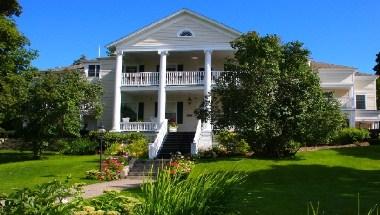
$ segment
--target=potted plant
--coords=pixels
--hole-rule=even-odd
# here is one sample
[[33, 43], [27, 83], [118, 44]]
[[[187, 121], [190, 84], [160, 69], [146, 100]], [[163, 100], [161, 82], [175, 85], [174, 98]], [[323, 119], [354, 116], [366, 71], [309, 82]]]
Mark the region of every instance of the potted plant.
[[177, 132], [177, 130], [178, 126], [176, 122], [172, 121], [170, 122], [169, 123], [169, 132]]

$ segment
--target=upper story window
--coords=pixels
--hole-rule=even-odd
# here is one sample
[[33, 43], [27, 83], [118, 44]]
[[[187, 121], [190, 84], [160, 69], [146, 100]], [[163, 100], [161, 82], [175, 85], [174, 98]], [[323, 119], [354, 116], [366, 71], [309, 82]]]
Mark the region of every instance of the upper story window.
[[100, 69], [100, 65], [89, 65], [88, 68], [88, 77], [99, 77]]
[[189, 29], [184, 29], [180, 30], [177, 34], [178, 37], [193, 37], [194, 35], [194, 33]]
[[366, 99], [365, 95], [356, 95], [356, 109], [366, 109]]

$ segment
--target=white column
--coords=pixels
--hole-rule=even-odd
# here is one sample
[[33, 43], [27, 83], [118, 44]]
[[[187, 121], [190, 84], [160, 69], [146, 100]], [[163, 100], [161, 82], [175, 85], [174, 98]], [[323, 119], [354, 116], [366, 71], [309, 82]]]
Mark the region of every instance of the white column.
[[113, 112], [112, 131], [120, 131], [121, 113], [121, 88], [122, 70], [123, 58], [123, 54], [122, 52], [118, 52], [116, 58], [115, 76], [114, 91], [114, 97]]
[[355, 109], [356, 103], [355, 105], [356, 101], [354, 90], [354, 86], [352, 86], [349, 91], [349, 97], [351, 101], [351, 108], [354, 109]]
[[158, 122], [160, 123], [164, 122], [165, 118], [166, 97], [166, 72], [167, 68], [166, 67], [168, 51], [159, 51], [158, 53], [160, 56], [160, 62], [159, 81], [158, 100]]
[[[210, 102], [207, 108], [210, 110], [211, 108], [211, 75], [212, 59], [212, 50], [205, 50], [205, 69], [204, 88], [204, 93], [205, 99], [207, 96], [207, 100]], [[211, 123], [210, 121], [206, 121], [203, 125], [203, 129], [206, 131], [211, 131]]]

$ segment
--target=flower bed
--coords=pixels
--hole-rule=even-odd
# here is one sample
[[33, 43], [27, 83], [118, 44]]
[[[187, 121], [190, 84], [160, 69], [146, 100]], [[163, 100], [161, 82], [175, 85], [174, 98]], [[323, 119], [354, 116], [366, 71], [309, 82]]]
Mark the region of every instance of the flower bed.
[[168, 164], [167, 171], [172, 175], [179, 176], [177, 177], [183, 178], [187, 178], [194, 166], [194, 162], [189, 159], [185, 158], [184, 156], [180, 154], [177, 154], [173, 156], [171, 160]]
[[86, 171], [86, 178], [89, 179], [96, 179], [102, 181], [108, 181], [120, 179], [122, 176], [122, 172], [126, 163], [125, 158], [121, 157], [112, 157], [108, 158], [102, 162], [102, 171], [96, 170], [92, 170]]

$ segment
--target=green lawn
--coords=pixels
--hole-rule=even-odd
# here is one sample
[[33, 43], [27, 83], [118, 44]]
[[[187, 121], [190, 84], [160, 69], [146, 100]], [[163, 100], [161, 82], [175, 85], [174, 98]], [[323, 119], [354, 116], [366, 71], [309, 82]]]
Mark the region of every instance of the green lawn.
[[249, 175], [245, 183], [236, 187], [231, 195], [231, 201], [226, 205], [243, 214], [273, 214], [290, 215], [307, 214], [307, 203], [311, 201], [320, 203], [320, 208], [324, 210], [326, 214], [357, 214], [357, 193], [360, 193], [361, 214], [367, 214], [369, 208], [380, 201], [380, 146], [370, 146], [372, 147], [337, 149], [333, 150], [324, 150], [313, 152], [298, 153], [294, 160], [285, 160], [241, 159], [233, 159], [201, 161], [193, 171], [192, 176], [195, 176], [201, 172], [206, 172], [218, 170], [227, 171], [242, 171]]
[[31, 160], [32, 156], [30, 152], [22, 153], [14, 151], [6, 151], [2, 150], [0, 153], [0, 193], [4, 192], [7, 193], [11, 192], [13, 188], [31, 187], [31, 186], [56, 179], [64, 180], [68, 175], [72, 175], [72, 181], [76, 182], [93, 183], [97, 181], [86, 180], [84, 177], [85, 175], [85, 171], [98, 168], [98, 156], [93, 155], [89, 156], [68, 156], [53, 154], [47, 154], [40, 160]]

